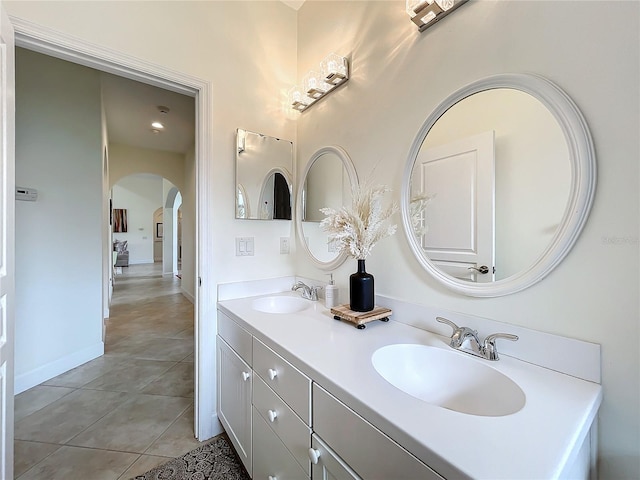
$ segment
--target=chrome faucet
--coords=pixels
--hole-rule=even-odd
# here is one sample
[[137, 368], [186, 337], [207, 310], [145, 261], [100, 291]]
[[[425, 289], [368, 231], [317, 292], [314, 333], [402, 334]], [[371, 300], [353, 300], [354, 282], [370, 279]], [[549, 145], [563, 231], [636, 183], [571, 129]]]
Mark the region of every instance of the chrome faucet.
[[503, 333], [496, 333], [487, 336], [482, 344], [478, 337], [478, 332], [467, 327], [460, 327], [453, 322], [443, 317], [436, 317], [437, 321], [448, 325], [452, 327], [453, 333], [450, 339], [450, 346], [455, 349], [470, 354], [489, 360], [494, 361], [499, 360], [498, 352], [495, 343], [498, 338], [500, 338], [512, 341], [517, 341], [519, 337], [515, 335]]
[[314, 301], [318, 301], [318, 290], [322, 288], [321, 286], [309, 286], [301, 281], [297, 281], [290, 290], [295, 291], [302, 289], [302, 297]]

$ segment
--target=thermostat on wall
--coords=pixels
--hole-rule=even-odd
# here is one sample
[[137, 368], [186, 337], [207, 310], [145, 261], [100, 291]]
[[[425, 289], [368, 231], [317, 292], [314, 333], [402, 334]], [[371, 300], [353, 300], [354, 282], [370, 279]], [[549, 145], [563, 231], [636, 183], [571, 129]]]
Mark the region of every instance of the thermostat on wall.
[[17, 187], [16, 188], [15, 200], [26, 201], [36, 201], [38, 194], [37, 190], [33, 188]]

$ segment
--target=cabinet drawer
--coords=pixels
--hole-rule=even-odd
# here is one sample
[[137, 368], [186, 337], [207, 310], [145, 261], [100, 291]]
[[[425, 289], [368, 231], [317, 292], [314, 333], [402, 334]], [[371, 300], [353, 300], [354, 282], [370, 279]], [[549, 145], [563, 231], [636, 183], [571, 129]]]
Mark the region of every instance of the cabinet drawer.
[[259, 376], [255, 376], [253, 386], [253, 406], [258, 411], [265, 421], [281, 440], [307, 474], [310, 475], [310, 463], [308, 455], [308, 450], [310, 446], [311, 430], [284, 402], [280, 397], [273, 392]]
[[398, 480], [413, 480], [417, 479], [430, 480], [443, 480], [440, 476], [394, 441], [315, 383], [313, 389], [313, 419], [314, 431], [363, 479]]
[[311, 382], [309, 378], [261, 342], [254, 338], [253, 343], [253, 369], [293, 410], [307, 425], [311, 425]]
[[251, 366], [252, 364], [252, 335], [241, 327], [224, 313], [218, 310], [218, 334], [241, 356], [243, 360]]
[[278, 480], [308, 480], [309, 476], [303, 470], [282, 442], [269, 427], [265, 421], [255, 408], [253, 408], [253, 440], [254, 444], [253, 467], [252, 480], [273, 480], [274, 478]]

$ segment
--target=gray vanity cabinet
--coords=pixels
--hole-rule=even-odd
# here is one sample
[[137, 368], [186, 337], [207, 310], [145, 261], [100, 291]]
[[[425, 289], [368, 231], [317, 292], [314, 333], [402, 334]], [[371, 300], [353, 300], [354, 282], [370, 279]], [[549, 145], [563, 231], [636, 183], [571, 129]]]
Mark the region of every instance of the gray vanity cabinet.
[[217, 340], [218, 360], [218, 412], [219, 418], [253, 480], [329, 480], [385, 479], [404, 480], [443, 480], [440, 476], [385, 434], [320, 386], [276, 352], [253, 336], [223, 313], [218, 311], [219, 333]]
[[311, 380], [279, 355], [258, 340], [219, 310], [218, 317], [217, 356], [218, 362], [218, 416], [249, 474], [255, 480], [308, 480], [312, 474], [308, 453], [311, 446]]

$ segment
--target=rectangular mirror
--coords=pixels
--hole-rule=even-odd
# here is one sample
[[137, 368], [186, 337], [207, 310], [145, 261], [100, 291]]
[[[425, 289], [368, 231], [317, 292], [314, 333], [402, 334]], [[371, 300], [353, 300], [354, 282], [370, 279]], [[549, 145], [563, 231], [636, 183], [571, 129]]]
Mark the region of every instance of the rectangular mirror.
[[293, 157], [293, 142], [241, 129], [236, 130], [236, 218], [241, 219], [274, 220], [274, 219], [291, 220], [291, 213]]

